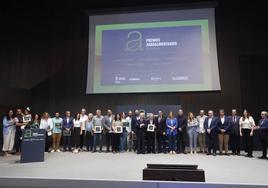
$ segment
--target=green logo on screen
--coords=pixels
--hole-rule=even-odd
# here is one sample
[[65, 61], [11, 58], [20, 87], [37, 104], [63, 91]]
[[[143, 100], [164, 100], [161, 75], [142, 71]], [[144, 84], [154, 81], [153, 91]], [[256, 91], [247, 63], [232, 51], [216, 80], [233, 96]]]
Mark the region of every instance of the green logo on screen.
[[136, 51], [141, 51], [143, 50], [142, 45], [142, 36], [141, 32], [137, 31], [132, 31], [128, 33], [127, 38], [126, 46], [125, 51], [135, 52]]

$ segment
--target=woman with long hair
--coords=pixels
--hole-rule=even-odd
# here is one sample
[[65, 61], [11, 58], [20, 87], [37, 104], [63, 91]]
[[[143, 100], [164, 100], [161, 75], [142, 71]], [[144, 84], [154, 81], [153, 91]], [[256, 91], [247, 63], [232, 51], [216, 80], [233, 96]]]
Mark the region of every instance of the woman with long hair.
[[252, 116], [250, 116], [249, 112], [246, 110], [243, 111], [243, 116], [241, 117], [239, 121], [240, 129], [240, 136], [241, 136], [243, 140], [244, 148], [245, 152], [247, 152], [247, 157], [254, 157], [252, 156], [253, 144], [253, 134], [255, 123], [255, 122]]
[[40, 123], [40, 129], [42, 129], [46, 130], [46, 142], [45, 151], [48, 152], [50, 151], [50, 147], [52, 142], [52, 133], [53, 125], [52, 118], [50, 118], [50, 116], [48, 112], [44, 112], [42, 115], [42, 117]]
[[195, 118], [193, 113], [191, 112], [189, 112], [188, 115], [187, 125], [188, 131], [187, 129], [189, 139], [190, 151], [191, 154], [195, 154], [198, 152], [196, 151], [197, 145], [198, 131], [199, 125], [197, 119]]
[[113, 121], [112, 127], [113, 131], [112, 140], [112, 152], [115, 153], [119, 151], [120, 142], [120, 138], [122, 134], [123, 133], [118, 132], [117, 128], [121, 126], [121, 130], [123, 128], [123, 124], [121, 114], [116, 113], [118, 114], [115, 115], [115, 119]]
[[8, 111], [3, 119], [3, 145], [2, 149], [4, 153], [5, 152], [6, 155], [11, 154], [13, 149], [15, 137], [16, 128], [15, 125], [16, 122], [15, 121], [13, 110], [8, 110]]
[[173, 112], [169, 112], [169, 115], [167, 119], [166, 120], [166, 124], [167, 130], [166, 130], [169, 142], [169, 150], [170, 154], [175, 154], [175, 141], [177, 133], [177, 129], [178, 125], [177, 118], [174, 117]]
[[73, 134], [74, 138], [74, 148], [75, 146], [73, 153], [77, 153], [79, 152], [80, 144], [80, 135], [82, 134], [82, 130], [81, 128], [82, 124], [80, 120], [80, 114], [81, 113], [77, 112], [75, 118], [73, 120], [73, 130], [74, 136]]

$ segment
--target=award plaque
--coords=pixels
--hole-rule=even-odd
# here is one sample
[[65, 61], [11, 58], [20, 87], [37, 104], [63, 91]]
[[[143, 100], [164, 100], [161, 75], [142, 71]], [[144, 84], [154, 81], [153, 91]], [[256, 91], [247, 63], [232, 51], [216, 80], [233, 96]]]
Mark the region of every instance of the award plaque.
[[115, 126], [115, 133], [122, 133], [123, 131], [122, 126]]
[[62, 124], [60, 123], [55, 123], [55, 127], [59, 129], [63, 128], [62, 127]]
[[69, 130], [70, 131], [66, 130], [63, 130], [63, 136], [71, 136], [71, 131]]
[[95, 126], [95, 132], [93, 133], [101, 133], [102, 131], [101, 126]]
[[125, 127], [129, 127], [129, 122], [123, 122], [123, 126]]
[[155, 125], [153, 124], [148, 124], [147, 131], [150, 132], [154, 132], [155, 128]]

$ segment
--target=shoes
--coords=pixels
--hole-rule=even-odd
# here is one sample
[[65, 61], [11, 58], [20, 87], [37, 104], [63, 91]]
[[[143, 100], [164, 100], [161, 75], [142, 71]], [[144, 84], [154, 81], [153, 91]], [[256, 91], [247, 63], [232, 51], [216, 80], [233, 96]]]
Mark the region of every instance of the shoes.
[[61, 152], [58, 148], [56, 151], [57, 152]]
[[52, 153], [56, 151], [54, 150], [53, 148], [50, 152]]
[[261, 156], [259, 157], [257, 158], [259, 159], [267, 159], [267, 156]]

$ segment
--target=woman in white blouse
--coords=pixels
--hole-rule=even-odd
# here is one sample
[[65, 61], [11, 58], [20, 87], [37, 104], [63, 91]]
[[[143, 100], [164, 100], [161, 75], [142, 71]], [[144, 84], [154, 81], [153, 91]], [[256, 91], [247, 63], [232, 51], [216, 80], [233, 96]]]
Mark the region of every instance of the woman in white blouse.
[[48, 112], [44, 112], [41, 119], [40, 124], [40, 129], [45, 129], [46, 131], [46, 145], [45, 150], [47, 153], [50, 149], [52, 141], [52, 136], [53, 122], [51, 117], [50, 119], [50, 116]]
[[243, 139], [244, 149], [246, 153], [247, 151], [247, 157], [254, 157], [252, 156], [253, 144], [253, 129], [255, 125], [255, 121], [254, 120], [247, 111], [248, 110], [244, 110], [243, 112], [243, 116], [241, 117], [239, 121], [240, 129], [240, 137], [241, 135]]
[[190, 152], [192, 154], [196, 154], [197, 150], [196, 152], [197, 145], [198, 131], [199, 125], [197, 119], [195, 118], [193, 113], [191, 112], [189, 112], [188, 115], [188, 119], [187, 126], [188, 130], [187, 130], [189, 138]]

